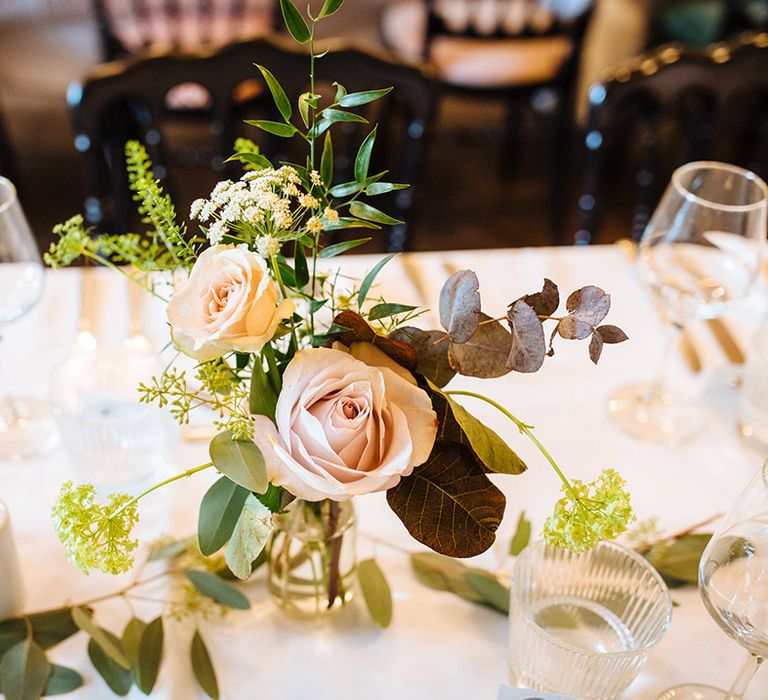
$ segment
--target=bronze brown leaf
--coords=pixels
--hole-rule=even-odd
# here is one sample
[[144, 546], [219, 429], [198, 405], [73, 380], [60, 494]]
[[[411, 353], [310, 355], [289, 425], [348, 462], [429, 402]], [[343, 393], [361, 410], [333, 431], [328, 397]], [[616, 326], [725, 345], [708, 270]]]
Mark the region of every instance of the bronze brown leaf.
[[545, 278], [542, 291], [522, 297], [519, 301], [523, 301], [533, 309], [539, 316], [551, 316], [556, 312], [560, 302], [559, 290], [556, 284], [549, 279]]
[[448, 344], [445, 340], [445, 332], [438, 330], [425, 331], [416, 327], [406, 326], [397, 329], [390, 334], [390, 338], [408, 343], [416, 350], [418, 357], [417, 371], [429, 379], [432, 383], [441, 388], [448, 384], [457, 372], [451, 367], [448, 358]]
[[493, 485], [483, 472], [481, 464], [469, 448], [453, 442], [437, 442], [428, 461], [387, 492], [387, 502], [414, 538], [438, 553], [453, 557], [464, 558], [478, 555], [490, 548], [495, 539], [495, 533], [503, 517], [506, 502], [503, 493]]
[[366, 321], [358, 314], [352, 311], [343, 311], [334, 318], [334, 324], [349, 329], [336, 335], [335, 339], [347, 345], [357, 342], [368, 342], [373, 344], [403, 367], [411, 371], [416, 371], [418, 360], [417, 352], [410, 344], [401, 340], [390, 338], [376, 333]]

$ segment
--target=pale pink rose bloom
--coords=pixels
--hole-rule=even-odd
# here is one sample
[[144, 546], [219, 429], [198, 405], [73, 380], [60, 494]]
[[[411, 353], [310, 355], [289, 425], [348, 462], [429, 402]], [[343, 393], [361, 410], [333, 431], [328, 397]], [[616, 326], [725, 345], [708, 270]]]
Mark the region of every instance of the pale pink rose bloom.
[[221, 245], [208, 248], [199, 256], [186, 283], [173, 296], [167, 308], [167, 315], [171, 328], [173, 341], [180, 350], [191, 357], [204, 361], [217, 358], [230, 351], [249, 353], [258, 352], [273, 337], [280, 322], [294, 314], [294, 303], [288, 299], [278, 303], [279, 296], [277, 288], [271, 279], [262, 258], [244, 246]]
[[284, 373], [282, 390], [278, 398], [275, 424], [264, 416], [254, 416], [255, 441], [263, 453], [271, 483], [284, 487], [295, 496], [312, 501], [327, 499], [342, 501], [354, 496], [389, 489], [429, 458], [436, 437], [437, 418], [428, 395], [416, 383], [412, 375], [370, 343], [355, 343], [348, 350], [320, 348], [303, 350], [297, 353]]

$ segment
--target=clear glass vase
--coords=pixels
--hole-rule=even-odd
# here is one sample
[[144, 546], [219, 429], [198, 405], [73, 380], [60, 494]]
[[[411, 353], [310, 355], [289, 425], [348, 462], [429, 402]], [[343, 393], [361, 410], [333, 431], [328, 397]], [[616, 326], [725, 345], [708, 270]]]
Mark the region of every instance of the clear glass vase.
[[270, 544], [268, 581], [271, 595], [276, 604], [290, 614], [305, 619], [318, 620], [343, 607], [352, 599], [354, 578], [356, 571], [356, 523], [354, 507], [351, 501], [339, 502], [330, 501], [312, 502], [296, 500], [282, 513], [275, 515], [275, 527]]

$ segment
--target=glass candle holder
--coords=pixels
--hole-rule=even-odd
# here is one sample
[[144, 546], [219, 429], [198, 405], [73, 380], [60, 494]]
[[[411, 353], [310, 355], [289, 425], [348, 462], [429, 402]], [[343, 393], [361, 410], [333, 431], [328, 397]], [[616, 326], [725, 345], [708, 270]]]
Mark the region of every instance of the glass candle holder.
[[0, 621], [18, 615], [21, 611], [23, 604], [23, 591], [20, 567], [11, 527], [8, 510], [4, 503], [0, 500]]
[[666, 633], [671, 619], [672, 605], [667, 587], [652, 566], [638, 554], [614, 543], [602, 543], [586, 554], [577, 554], [547, 545], [539, 540], [527, 547], [517, 560], [511, 578], [510, 631], [509, 662], [513, 683], [532, 689], [558, 693], [587, 700], [612, 700], [628, 687], [644, 665], [649, 651]]

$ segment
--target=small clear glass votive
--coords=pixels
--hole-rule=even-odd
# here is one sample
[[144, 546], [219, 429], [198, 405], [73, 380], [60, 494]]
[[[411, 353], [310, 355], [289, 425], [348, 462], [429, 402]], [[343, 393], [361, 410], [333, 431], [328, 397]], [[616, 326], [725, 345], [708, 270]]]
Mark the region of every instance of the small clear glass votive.
[[512, 683], [530, 689], [558, 693], [584, 700], [612, 700], [630, 685], [645, 663], [649, 650], [663, 638], [671, 621], [672, 603], [667, 587], [659, 575], [643, 557], [619, 544], [603, 542], [586, 554], [575, 554], [538, 541], [528, 546], [517, 559], [511, 575], [510, 634], [509, 660]]
[[21, 612], [23, 604], [23, 587], [19, 562], [11, 526], [8, 510], [4, 503], [0, 500], [0, 621], [16, 616]]
[[740, 417], [738, 427], [740, 433], [749, 446], [768, 456], [768, 324], [764, 324], [756, 334], [743, 380], [741, 391]]

